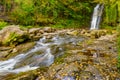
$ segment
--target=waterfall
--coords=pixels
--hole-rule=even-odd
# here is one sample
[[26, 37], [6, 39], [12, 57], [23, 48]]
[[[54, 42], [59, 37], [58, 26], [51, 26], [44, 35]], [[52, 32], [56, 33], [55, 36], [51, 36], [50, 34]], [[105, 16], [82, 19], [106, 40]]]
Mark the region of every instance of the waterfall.
[[99, 29], [99, 26], [102, 14], [104, 6], [105, 5], [101, 4], [103, 5], [97, 4], [95, 8], [94, 9], [94, 10], [92, 18], [91, 25], [90, 29], [92, 30], [93, 29]]

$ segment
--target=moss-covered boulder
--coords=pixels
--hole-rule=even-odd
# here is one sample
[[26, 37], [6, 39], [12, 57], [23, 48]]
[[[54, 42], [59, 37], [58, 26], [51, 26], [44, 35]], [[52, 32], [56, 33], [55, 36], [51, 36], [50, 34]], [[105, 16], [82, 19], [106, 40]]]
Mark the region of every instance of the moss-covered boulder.
[[3, 29], [0, 31], [0, 41], [1, 45], [12, 46], [14, 46], [20, 43], [25, 42], [28, 38], [28, 36], [27, 31], [25, 31], [21, 30], [19, 26], [13, 25], [9, 26], [7, 26]]
[[83, 29], [80, 33], [81, 35], [86, 36], [91, 38], [95, 38], [93, 39], [98, 38], [100, 38], [98, 37], [104, 36], [108, 34], [115, 34], [116, 32], [115, 31], [105, 30], [99, 29], [101, 30], [85, 30]]

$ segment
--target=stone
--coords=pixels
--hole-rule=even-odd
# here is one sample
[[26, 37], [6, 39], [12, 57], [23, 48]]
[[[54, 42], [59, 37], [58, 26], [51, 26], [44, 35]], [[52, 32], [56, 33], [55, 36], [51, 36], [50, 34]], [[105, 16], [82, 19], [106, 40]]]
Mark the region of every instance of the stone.
[[111, 41], [111, 42], [116, 41], [116, 37], [115, 39], [116, 35], [115, 34], [113, 35], [108, 35], [102, 36], [96, 40], [100, 40]]
[[56, 30], [50, 27], [45, 27], [43, 28], [44, 32], [50, 33], [55, 31]]
[[32, 40], [34, 41], [38, 40], [43, 36], [34, 36]]
[[37, 36], [41, 36], [41, 33], [37, 33], [36, 37]]
[[16, 45], [25, 41], [28, 37], [27, 32], [20, 29], [21, 28], [17, 25], [10, 25], [12, 26], [7, 26], [3, 29], [0, 31], [0, 41], [2, 45], [8, 45], [6, 46], [11, 45]]
[[86, 30], [84, 29], [83, 30], [82, 29], [80, 33], [82, 34], [85, 34], [86, 32]]
[[2, 59], [6, 57], [8, 54], [9, 56], [9, 51], [0, 51], [0, 58]]
[[68, 31], [67, 34], [70, 35], [76, 36], [78, 33], [78, 31], [76, 30], [72, 31]]
[[[18, 45], [15, 47], [11, 49], [11, 53], [10, 51], [6, 57], [6, 59], [9, 58], [11, 58], [21, 53], [25, 53], [26, 52], [32, 48], [34, 47], [35, 43], [36, 42], [26, 42], [28, 43], [23, 43], [19, 45]], [[1, 53], [0, 55], [2, 55]]]
[[29, 29], [28, 33], [29, 32], [30, 35], [31, 33], [35, 34], [39, 32], [41, 28], [33, 28]]
[[43, 34], [44, 32], [44, 30], [39, 30], [39, 33]]
[[0, 49], [0, 51], [4, 51], [12, 49], [10, 48], [12, 47], [7, 47], [1, 46]]

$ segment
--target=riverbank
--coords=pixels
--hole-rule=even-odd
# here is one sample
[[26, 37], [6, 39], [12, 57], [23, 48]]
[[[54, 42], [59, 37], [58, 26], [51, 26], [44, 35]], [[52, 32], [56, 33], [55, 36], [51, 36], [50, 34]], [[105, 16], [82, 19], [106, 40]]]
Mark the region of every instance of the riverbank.
[[[100, 79], [104, 80], [111, 79], [115, 80], [120, 79], [118, 70], [117, 69], [117, 59], [118, 53], [117, 55], [116, 38], [117, 36], [116, 31], [100, 30], [94, 30], [76, 29], [70, 29], [58, 30], [50, 28], [47, 27], [47, 28], [42, 29], [44, 30], [43, 32], [41, 28], [35, 28], [28, 30], [27, 30], [30, 34], [28, 35], [33, 35], [31, 39], [32, 40], [27, 40], [33, 42], [39, 40], [39, 38], [43, 38], [45, 35], [47, 42], [44, 43], [49, 43], [52, 38], [57, 35], [62, 36], [63, 41], [64, 39], [68, 41], [70, 40], [70, 43], [64, 45], [58, 46], [58, 47], [54, 45], [51, 53], [55, 56], [54, 63], [47, 67], [42, 67], [35, 70], [26, 72], [22, 72], [18, 74], [14, 74], [14, 73], [6, 75], [7, 76], [0, 77], [1, 80], [22, 80], [59, 80], [63, 79], [63, 80], [67, 79], [76, 80], [88, 80], [86, 79], [94, 80], [92, 79], [100, 80]], [[22, 45], [24, 46], [19, 46], [22, 44], [18, 44], [13, 47], [16, 48], [16, 50], [12, 48], [12, 50], [17, 51], [17, 50], [17, 46], [20, 52], [22, 50], [25, 48], [26, 42], [23, 42]], [[35, 44], [34, 45], [30, 43], [29, 45], [27, 44], [30, 48], [29, 47], [26, 51], [33, 47]], [[58, 53], [60, 52], [59, 48], [65, 49], [63, 52], [65, 53]], [[36, 36], [40, 33], [42, 33], [38, 39], [36, 39]], [[77, 38], [80, 37], [80, 39], [78, 42]], [[7, 50], [7, 47], [5, 47], [4, 50]], [[15, 56], [14, 54], [11, 58]], [[67, 35], [68, 37], [64, 36]], [[30, 46], [31, 44], [31, 48]]]

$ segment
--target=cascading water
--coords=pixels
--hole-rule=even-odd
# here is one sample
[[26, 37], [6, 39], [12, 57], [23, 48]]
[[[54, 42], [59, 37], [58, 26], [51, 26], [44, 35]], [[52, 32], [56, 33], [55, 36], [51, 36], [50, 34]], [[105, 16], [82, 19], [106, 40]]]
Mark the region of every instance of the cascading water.
[[92, 30], [93, 29], [99, 29], [99, 26], [102, 14], [104, 6], [102, 3], [102, 5], [98, 4], [97, 5], [94, 9], [93, 15], [92, 18], [91, 25], [90, 29]]
[[[29, 70], [33, 70], [38, 68], [40, 67], [47, 66], [51, 65], [54, 61], [55, 56], [53, 54], [53, 48], [54, 50], [56, 46], [59, 47], [59, 54], [58, 52], [59, 56], [61, 52], [62, 54], [64, 51], [63, 45], [68, 44], [76, 45], [76, 43], [84, 39], [80, 37], [74, 37], [69, 35], [65, 35], [64, 37], [59, 35], [55, 35], [51, 38], [49, 39], [45, 38], [47, 37], [45, 36], [38, 41], [37, 41], [35, 46], [31, 50], [26, 53], [24, 53], [20, 54], [15, 57], [5, 61], [0, 61], [0, 74], [1, 76], [4, 75], [11, 73], [15, 73], [24, 72]], [[57, 53], [57, 52], [55, 53], [56, 55]]]

